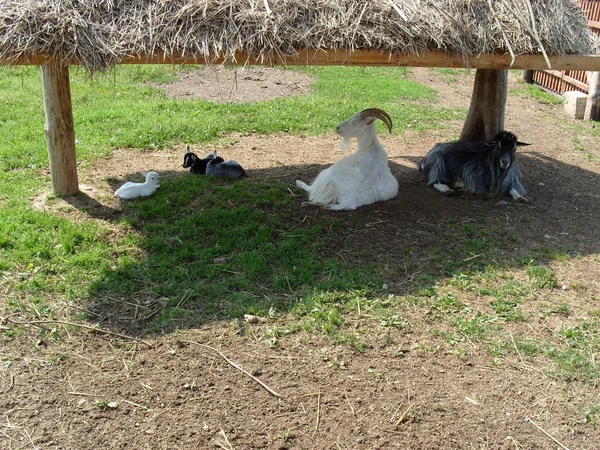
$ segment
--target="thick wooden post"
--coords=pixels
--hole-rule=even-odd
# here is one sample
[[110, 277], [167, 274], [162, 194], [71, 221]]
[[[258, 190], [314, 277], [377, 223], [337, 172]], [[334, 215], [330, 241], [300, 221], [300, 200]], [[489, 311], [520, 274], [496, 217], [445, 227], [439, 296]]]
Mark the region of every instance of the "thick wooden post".
[[56, 194], [63, 196], [72, 196], [79, 192], [75, 144], [75, 138], [68, 66], [63, 66], [56, 64], [41, 65], [45, 108], [45, 132], [50, 165], [51, 176], [53, 189]]
[[500, 131], [504, 129], [504, 120], [507, 95], [508, 75], [508, 70], [478, 69], [477, 68], [469, 111], [460, 138], [461, 140], [470, 141], [490, 140]]
[[600, 120], [600, 72], [596, 71], [594, 72], [588, 72], [589, 92], [587, 101], [586, 108], [584, 115], [584, 120]]
[[522, 80], [527, 83], [531, 84], [533, 83], [534, 71], [532, 70], [524, 70], [522, 74]]

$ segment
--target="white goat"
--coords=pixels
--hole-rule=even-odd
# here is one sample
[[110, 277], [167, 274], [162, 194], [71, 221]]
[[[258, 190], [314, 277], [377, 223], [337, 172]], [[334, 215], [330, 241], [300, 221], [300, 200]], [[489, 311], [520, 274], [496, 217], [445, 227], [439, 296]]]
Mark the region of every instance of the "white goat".
[[159, 186], [159, 176], [157, 172], [152, 171], [150, 172], [139, 172], [146, 177], [145, 183], [127, 182], [115, 191], [114, 195], [123, 199], [131, 199], [139, 197], [144, 197], [151, 196]]
[[310, 203], [334, 210], [353, 210], [361, 206], [390, 199], [396, 196], [398, 192], [398, 182], [389, 169], [387, 153], [377, 138], [375, 122], [378, 118], [383, 121], [391, 133], [392, 123], [390, 116], [384, 111], [376, 108], [371, 108], [355, 114], [351, 118], [337, 126], [336, 131], [342, 138], [342, 150], [347, 150], [352, 137], [358, 137], [358, 144], [356, 152], [343, 158], [321, 172], [310, 186], [300, 180], [296, 180], [296, 185], [308, 193]]

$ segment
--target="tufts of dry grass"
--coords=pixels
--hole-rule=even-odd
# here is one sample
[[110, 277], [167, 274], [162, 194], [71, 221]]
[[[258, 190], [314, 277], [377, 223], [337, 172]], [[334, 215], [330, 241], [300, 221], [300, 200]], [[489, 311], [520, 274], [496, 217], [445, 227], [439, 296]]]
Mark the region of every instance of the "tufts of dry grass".
[[443, 50], [468, 56], [478, 52], [542, 53], [555, 55], [592, 53], [594, 42], [583, 13], [573, 0], [257, 0], [4, 0], [0, 6], [0, 59], [9, 62], [12, 58], [45, 54], [58, 59], [75, 60], [92, 70], [101, 70], [117, 63], [124, 56], [155, 54], [160, 51], [166, 54], [195, 54], [207, 58], [217, 53], [232, 59], [236, 51], [247, 52], [250, 56], [265, 58], [275, 55], [295, 55], [298, 49], [374, 49], [392, 53], [411, 53], [429, 50]]

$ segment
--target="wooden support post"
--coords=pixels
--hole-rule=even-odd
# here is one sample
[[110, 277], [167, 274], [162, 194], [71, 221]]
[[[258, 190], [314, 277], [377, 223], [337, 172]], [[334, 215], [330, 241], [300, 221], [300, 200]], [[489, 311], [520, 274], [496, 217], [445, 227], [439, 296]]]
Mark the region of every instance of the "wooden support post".
[[533, 70], [524, 70], [522, 74], [522, 80], [527, 83], [530, 84], [534, 83], [533, 82], [534, 72]]
[[490, 140], [500, 131], [504, 129], [504, 119], [507, 95], [508, 77], [508, 70], [478, 69], [477, 68], [469, 111], [460, 138], [461, 140], [470, 141]]
[[594, 72], [588, 72], [589, 91], [588, 96], [585, 113], [584, 114], [584, 120], [600, 120], [600, 72], [596, 71]]
[[45, 108], [45, 131], [53, 189], [56, 194], [63, 196], [71, 196], [79, 192], [75, 143], [75, 138], [68, 66], [63, 66], [56, 64], [41, 65]]

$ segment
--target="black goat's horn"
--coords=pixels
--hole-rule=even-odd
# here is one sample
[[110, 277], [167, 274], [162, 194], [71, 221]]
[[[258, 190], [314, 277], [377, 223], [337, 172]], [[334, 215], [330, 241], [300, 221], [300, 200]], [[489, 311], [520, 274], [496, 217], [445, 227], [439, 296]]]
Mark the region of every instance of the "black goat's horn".
[[516, 145], [519, 146], [527, 146], [531, 145], [530, 143], [526, 143], [518, 141], [517, 141]]

